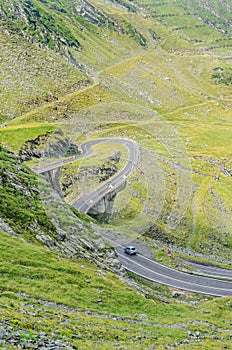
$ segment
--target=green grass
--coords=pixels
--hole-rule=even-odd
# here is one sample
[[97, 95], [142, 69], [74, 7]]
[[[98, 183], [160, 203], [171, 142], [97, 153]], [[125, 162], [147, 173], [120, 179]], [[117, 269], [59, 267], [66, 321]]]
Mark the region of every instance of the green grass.
[[33, 46], [19, 37], [9, 36], [1, 32], [0, 37], [1, 49], [1, 80], [0, 84], [1, 90], [1, 96], [0, 123], [14, 119], [29, 111], [52, 101], [55, 101], [64, 94], [78, 89], [82, 86], [86, 86], [90, 80], [82, 73], [73, 66], [70, 65], [52, 52], [48, 50], [43, 50], [37, 46]]
[[84, 236], [89, 237], [96, 238], [96, 237], [89, 225], [90, 221], [86, 217], [81, 214], [77, 214], [74, 208], [72, 211], [69, 206], [63, 202], [56, 192], [52, 191], [45, 179], [39, 177], [23, 164], [12, 154], [1, 148], [0, 156], [1, 162], [0, 170], [1, 182], [1, 197], [0, 206], [2, 219], [10, 226], [12, 230], [26, 240], [36, 242], [41, 241], [41, 237], [45, 237], [56, 245], [54, 242], [60, 241], [57, 229], [68, 233], [73, 232], [73, 228], [76, 227], [77, 239]]
[[[61, 187], [68, 183], [69, 185], [65, 191], [65, 200], [70, 203], [77, 199], [80, 194], [90, 190], [99, 187], [103, 182], [101, 181], [106, 181], [105, 177], [108, 177], [107, 172], [107, 168], [113, 169], [117, 168], [117, 171], [120, 171], [124, 166], [126, 162], [127, 158], [127, 149], [122, 145], [106, 142], [108, 143], [95, 145], [92, 148], [94, 153], [88, 157], [76, 161], [72, 163], [68, 164], [62, 168], [62, 174], [59, 180]], [[120, 159], [118, 161], [114, 160], [108, 158], [117, 156], [115, 155], [120, 155]], [[96, 172], [98, 168], [98, 174]]]
[[[230, 218], [230, 199], [229, 190], [225, 176], [221, 176], [221, 166], [230, 160], [230, 116], [228, 108], [223, 109], [213, 100], [200, 103], [182, 107], [171, 112], [167, 112], [169, 122], [160, 115], [147, 108], [141, 107], [137, 104], [104, 103], [88, 109], [77, 115], [72, 119], [77, 125], [82, 124], [82, 130], [94, 138], [109, 137], [125, 137], [133, 139], [141, 145], [144, 152], [142, 159], [142, 172], [138, 172], [136, 181], [132, 176], [127, 182], [126, 188], [118, 194], [114, 202], [113, 214], [107, 218], [107, 223], [112, 227], [116, 227], [126, 234], [133, 237], [146, 231], [151, 222], [158, 223], [163, 237], [171, 239], [174, 244], [188, 247], [192, 239], [193, 231], [193, 220], [197, 221], [194, 232], [194, 242], [191, 247], [195, 247], [204, 254], [206, 260], [210, 246], [214, 253], [214, 257], [220, 255], [222, 259], [227, 259], [230, 251], [231, 231], [229, 224]], [[202, 198], [201, 205], [203, 212], [193, 212], [193, 208], [198, 205], [194, 192], [204, 189], [204, 176], [209, 176], [210, 180], [207, 196]], [[175, 210], [181, 217], [180, 223], [171, 232], [168, 227], [170, 213]], [[223, 198], [219, 193], [218, 198], [210, 194], [210, 186], [214, 186], [215, 190], [221, 183], [221, 193], [225, 189]], [[184, 168], [175, 169], [174, 164], [176, 156], [181, 154], [178, 160]], [[198, 246], [204, 234], [204, 246]], [[89, 166], [94, 166], [93, 158], [89, 159]], [[213, 179], [219, 175], [221, 182]], [[224, 206], [227, 211], [227, 219], [224, 213]], [[215, 246], [210, 243], [215, 239]], [[83, 122], [87, 115], [87, 123]], [[223, 243], [228, 241], [228, 247]], [[231, 169], [228, 164], [227, 169]], [[210, 229], [215, 226], [215, 230]]]
[[[83, 311], [88, 309], [98, 312], [137, 318], [143, 309], [151, 318], [156, 317], [159, 322], [163, 314], [169, 313], [170, 317], [175, 317], [175, 308], [157, 303], [158, 310], [155, 306], [149, 308], [154, 302], [144, 300], [130, 287], [119, 280], [119, 278], [111, 273], [98, 271], [98, 269], [86, 261], [74, 262], [68, 261], [63, 255], [59, 261], [56, 254], [51, 251], [48, 256], [46, 249], [38, 246], [23, 243], [16, 238], [11, 237], [5, 234], [1, 234], [1, 245], [2, 249], [5, 253], [1, 254], [1, 287], [2, 291], [6, 290], [14, 292], [26, 293], [33, 297], [66, 305], [70, 307], [77, 307]], [[185, 310], [185, 306], [175, 306], [181, 310]], [[99, 304], [97, 299], [102, 299], [103, 303]], [[14, 252], [12, 249], [12, 242], [14, 246]]]
[[214, 0], [207, 0], [204, 4], [200, 2], [195, 0], [190, 2], [183, 2], [180, 0], [177, 2], [182, 8], [182, 6], [188, 11], [193, 14], [194, 13], [199, 15], [205, 23], [213, 23], [214, 26], [219, 29], [227, 35], [231, 35], [231, 30], [229, 26], [227, 21], [231, 19], [231, 6], [230, 1], [226, 0], [221, 4]]
[[223, 158], [229, 158], [229, 152], [231, 145], [231, 137], [230, 139], [231, 131], [231, 124], [226, 122], [222, 123], [217, 123], [205, 122], [195, 124], [194, 120], [192, 123], [187, 123], [180, 125], [180, 131], [181, 135], [188, 135], [188, 148], [190, 153], [194, 155], [202, 155], [214, 158], [216, 164], [216, 160], [221, 161], [221, 165], [223, 162]]
[[[231, 47], [230, 28], [225, 24], [230, 17], [230, 2], [226, 0], [224, 7], [212, 0], [203, 9], [199, 1], [183, 2], [137, 0], [133, 2], [138, 13], [126, 11], [132, 2], [126, 1], [126, 8], [101, 1], [89, 0], [95, 8], [100, 25], [93, 24], [78, 14], [71, 1], [49, 2], [32, 1], [29, 7], [28, 18], [36, 21], [36, 30], [21, 19], [13, 20], [10, 4], [3, 3], [8, 19], [3, 20], [3, 27], [11, 33], [1, 31], [0, 83], [1, 95], [0, 120], [2, 124], [0, 141], [16, 153], [25, 142], [61, 127], [67, 136], [79, 141], [108, 137], [126, 137], [140, 143], [142, 154], [140, 168], [128, 179], [126, 188], [116, 196], [113, 213], [106, 227], [116, 229], [127, 237], [141, 239], [143, 234], [158, 260], [172, 267], [178, 267], [179, 259], [184, 256], [183, 247], [194, 254], [196, 250], [201, 256], [199, 260], [229, 267], [232, 243], [231, 217], [231, 178], [223, 173], [223, 166], [231, 172], [231, 61]], [[218, 299], [187, 293], [176, 302], [171, 296], [171, 290], [130, 275], [130, 283], [125, 283], [126, 278], [96, 267], [86, 260], [71, 259], [42, 245], [36, 238], [42, 234], [48, 235], [55, 242], [59, 241], [55, 225], [70, 235], [77, 229], [75, 239], [96, 239], [89, 217], [78, 212], [57, 198], [48, 185], [1, 147], [1, 217], [23, 241], [5, 234], [0, 233], [0, 303], [1, 321], [8, 325], [25, 340], [40, 338], [42, 330], [50, 340], [60, 340], [79, 349], [164, 349], [186, 339], [190, 342], [179, 346], [184, 349], [220, 349], [230, 343], [231, 298]], [[108, 144], [95, 147], [95, 156], [66, 167], [62, 176], [74, 176], [81, 166], [89, 167], [100, 166], [107, 157], [115, 152], [114, 146]], [[175, 245], [171, 260], [166, 253], [166, 239]], [[170, 216], [180, 219], [173, 229], [169, 229]], [[127, 151], [120, 149], [123, 155], [119, 168], [123, 166]], [[36, 6], [40, 14], [40, 24], [32, 7]], [[69, 64], [70, 54], [79, 65]], [[21, 36], [22, 32], [28, 35], [28, 42]], [[88, 184], [96, 184], [96, 180], [92, 178]], [[207, 21], [215, 23], [214, 27], [207, 25]], [[32, 38], [37, 44], [30, 44]]]
[[[163, 157], [167, 156], [165, 141], [159, 138], [159, 132], [166, 129], [165, 134], [167, 138], [172, 134], [172, 127], [177, 128], [176, 137], [182, 140], [187, 153], [192, 157], [202, 159], [196, 169], [203, 167], [200, 172], [204, 169], [207, 156], [213, 162], [224, 158], [229, 159], [230, 139], [230, 128], [229, 87], [215, 84], [211, 77], [214, 70], [219, 64], [218, 58], [212, 58], [208, 55], [191, 55], [184, 57], [172, 54], [168, 55], [162, 51], [153, 53], [142, 54], [129, 59], [124, 63], [117, 64], [101, 73], [103, 79], [110, 78], [111, 89], [105, 89], [102, 85], [96, 84], [74, 93], [56, 102], [29, 113], [12, 123], [15, 129], [21, 123], [26, 123], [34, 121], [51, 121], [51, 116], [61, 121], [71, 113], [72, 127], [80, 138], [84, 139], [87, 132], [94, 138], [105, 137], [126, 137], [133, 138], [146, 149], [161, 153]], [[144, 215], [144, 205], [141, 199], [135, 199], [131, 198], [132, 189], [126, 195], [127, 210], [117, 211], [120, 206], [120, 198], [124, 200], [125, 191], [119, 195], [116, 202], [116, 213], [114, 224], [120, 225], [123, 231], [125, 226], [130, 229], [146, 227], [151, 218]], [[170, 210], [173, 208], [177, 190], [174, 178], [171, 182], [169, 177], [166, 183], [166, 189], [157, 196], [157, 192], [152, 193], [150, 202], [145, 199], [153, 211], [163, 203], [165, 208], [161, 213], [160, 219], [167, 223]], [[163, 233], [170, 236], [175, 242], [186, 245], [192, 235], [191, 221], [193, 217], [191, 210], [193, 196], [190, 191], [187, 213], [182, 219], [181, 225], [177, 227], [175, 232]], [[197, 233], [206, 230], [206, 240], [210, 238], [209, 228], [216, 221], [211, 214], [210, 219], [204, 218], [214, 205], [214, 199], [210, 198], [197, 228], [194, 235], [195, 243], [192, 245], [196, 247], [202, 235]], [[138, 98], [141, 86], [146, 87], [146, 93], [154, 98], [153, 106], [148, 106], [146, 97], [141, 96], [140, 105], [146, 105], [146, 108], [138, 105]], [[133, 103], [127, 104], [118, 102], [126, 100], [127, 87], [119, 94], [115, 91], [122, 83], [130, 85], [130, 98]], [[158, 162], [165, 179], [173, 167], [165, 168], [165, 159]], [[191, 187], [201, 186], [202, 177], [195, 177]], [[222, 221], [217, 221], [217, 237], [223, 229]], [[151, 189], [154, 185], [153, 181], [148, 174], [146, 181]], [[231, 228], [226, 224], [229, 231], [226, 239], [230, 247]], [[208, 169], [211, 175], [217, 175], [218, 168], [212, 169]], [[153, 110], [156, 102], [159, 106], [159, 114]], [[162, 115], [166, 117], [170, 124], [165, 121], [161, 122]], [[10, 128], [5, 134], [10, 141]], [[229, 194], [225, 200], [225, 206], [229, 201]], [[228, 251], [222, 253], [223, 249], [219, 254], [226, 256]], [[173, 96], [178, 96], [173, 104]], [[185, 236], [183, 241], [179, 232]], [[52, 109], [56, 104], [57, 110]], [[219, 209], [219, 215], [223, 217]], [[177, 77], [176, 71], [180, 72]], [[132, 223], [128, 224], [133, 217]], [[223, 100], [218, 97], [223, 96]]]
[[94, 106], [103, 102], [108, 102], [113, 100], [117, 97], [115, 97], [103, 87], [100, 84], [96, 83], [94, 84], [82, 89], [82, 90], [73, 92], [66, 96], [59, 99], [55, 102], [48, 103], [42, 107], [34, 109], [31, 111], [12, 121], [9, 125], [20, 125], [29, 123], [34, 122], [41, 123], [45, 122], [51, 124], [64, 121], [74, 114], [78, 112], [91, 106]]
[[[23, 339], [39, 339], [41, 331], [46, 333], [46, 339], [52, 340], [59, 339], [68, 344], [77, 346], [81, 349], [87, 349], [90, 345], [100, 349], [117, 348], [124, 345], [129, 349], [147, 349], [154, 345], [159, 349], [164, 349], [166, 344], [172, 344], [187, 338], [187, 330], [204, 333], [204, 338], [192, 343], [191, 348], [200, 346], [204, 348], [213, 344], [220, 347], [221, 343], [220, 337], [217, 341], [210, 338], [212, 333], [219, 334], [225, 338], [225, 344], [229, 341], [227, 330], [229, 326], [230, 302], [229, 298], [197, 301], [190, 306], [174, 302], [170, 304], [160, 302], [151, 285], [139, 281], [143, 286], [144, 292], [138, 292], [135, 288], [128, 285], [116, 276], [108, 272], [100, 270], [86, 261], [70, 261], [62, 255], [58, 256], [53, 252], [43, 248], [23, 242], [14, 237], [1, 233], [0, 238], [1, 251], [0, 262], [1, 274], [0, 278], [1, 288], [1, 321], [11, 326], [13, 331], [18, 332]], [[133, 338], [133, 347], [129, 343]], [[187, 297], [191, 302], [191, 294]], [[144, 297], [148, 292], [149, 298]], [[190, 348], [186, 343], [186, 349]], [[208, 313], [204, 314], [206, 308]], [[194, 325], [195, 320], [199, 321]], [[74, 333], [78, 337], [73, 337]]]
[[78, 41], [65, 23], [65, 21], [60, 14], [65, 13], [69, 10], [74, 11], [70, 4], [65, 6], [65, 2], [63, 2], [62, 6], [55, 6], [55, 11], [52, 11], [52, 1], [49, 6], [35, 2], [29, 3], [22, 1], [20, 10], [23, 16], [16, 18], [13, 17], [15, 1], [9, 8], [3, 0], [2, 9], [2, 14], [5, 21], [5, 25], [11, 33], [22, 33], [26, 34], [42, 44], [47, 44], [51, 49], [56, 48], [63, 44], [59, 36], [63, 36], [63, 43], [65, 42], [67, 46], [73, 46], [77, 48], [79, 47]]
[[11, 154], [7, 152], [2, 148], [0, 154], [1, 160], [1, 166], [0, 168], [2, 181], [1, 186], [1, 217], [11, 226], [14, 231], [22, 234], [30, 240], [35, 241], [35, 232], [43, 231], [52, 235], [54, 231], [54, 226], [48, 218], [40, 198], [39, 191], [37, 190], [38, 182], [37, 176], [24, 166]]
[[[194, 19], [197, 25], [200, 21], [202, 25], [210, 23], [215, 29], [211, 30], [213, 35], [213, 30], [216, 34], [216, 29], [220, 31], [224, 34], [229, 35], [231, 34], [231, 30], [228, 22], [231, 18], [231, 7], [230, 2], [226, 0], [225, 3], [221, 4], [216, 1], [212, 0], [207, 0], [204, 4], [196, 0], [192, 1], [187, 1], [179, 0], [174, 3], [170, 0], [165, 1], [165, 3], [160, 0], [153, 1], [152, 4], [149, 0], [144, 1], [138, 0], [136, 2], [139, 6], [143, 7], [145, 11], [163, 23], [177, 27], [181, 27], [181, 25], [185, 24], [185, 17], [189, 16], [190, 20], [188, 23], [188, 26], [194, 26]], [[199, 27], [195, 29], [200, 29]]]
[[38, 124], [34, 123], [30, 125], [26, 124], [27, 125], [10, 126], [0, 129], [0, 140], [1, 144], [6, 145], [10, 150], [14, 152], [18, 152], [22, 146], [23, 146], [26, 141], [35, 139], [36, 138], [40, 135], [51, 133], [57, 129], [58, 125]]

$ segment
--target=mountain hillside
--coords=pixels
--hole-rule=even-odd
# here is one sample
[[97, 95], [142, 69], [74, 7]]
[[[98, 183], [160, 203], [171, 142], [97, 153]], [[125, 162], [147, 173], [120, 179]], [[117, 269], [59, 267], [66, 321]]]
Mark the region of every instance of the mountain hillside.
[[[27, 141], [35, 139], [40, 135], [60, 127], [78, 145], [82, 139], [119, 136], [133, 138], [142, 146], [141, 172], [130, 178], [126, 187], [116, 198], [111, 214], [106, 222], [127, 234], [132, 231], [178, 247], [191, 254], [196, 251], [200, 254], [226, 258], [231, 250], [231, 203], [229, 193], [231, 182], [230, 139], [231, 119], [231, 89], [230, 36], [215, 25], [210, 24], [200, 16], [201, 8], [192, 3], [190, 12], [189, 3], [181, 1], [164, 4], [160, 2], [94, 2], [77, 1], [65, 1], [55, 4], [51, 1], [23, 1], [1, 2], [2, 27], [1, 38], [3, 45], [1, 64], [2, 70], [2, 92], [1, 117], [5, 126], [1, 133], [2, 142], [20, 155]], [[218, 6], [218, 17], [229, 30], [229, 23]], [[77, 194], [84, 190], [71, 179], [72, 191]], [[68, 166], [64, 171], [63, 177], [74, 176]], [[208, 15], [215, 11], [213, 3], [207, 10]], [[149, 165], [149, 152], [154, 160], [153, 167]], [[38, 162], [38, 157], [31, 158], [31, 164]], [[76, 170], [82, 172], [82, 167], [79, 163]], [[141, 186], [146, 177], [146, 186]], [[188, 26], [183, 23], [188, 20]]]
[[[231, 6], [230, 1], [146, 0], [1, 0], [0, 5], [0, 142], [0, 228], [1, 302], [0, 347], [11, 349], [18, 347], [68, 349], [154, 349], [214, 349], [229, 348], [231, 298], [218, 299], [177, 290], [147, 281], [123, 269], [113, 248], [101, 236], [104, 232], [110, 240], [120, 245], [135, 244], [155, 260], [174, 268], [192, 272], [189, 260], [231, 269], [232, 231], [232, 163], [231, 159], [232, 109], [232, 61]], [[128, 150], [125, 145], [114, 142], [115, 138], [132, 140], [139, 145], [139, 167], [117, 188], [113, 188], [110, 195], [99, 201], [89, 215], [77, 211], [72, 205], [80, 196], [104, 184], [110, 189], [112, 179], [127, 164]], [[87, 157], [79, 158], [82, 143], [106, 138], [113, 140], [94, 145]], [[43, 166], [60, 162], [66, 163], [63, 167], [47, 171], [43, 176], [34, 172]], [[172, 252], [171, 257], [166, 254], [168, 247]]]
[[[74, 143], [80, 144], [80, 139], [119, 136], [133, 138], [142, 146], [141, 172], [129, 180], [125, 189], [116, 198], [111, 214], [107, 219], [107, 223], [126, 233], [127, 229], [149, 237], [206, 255], [210, 252], [215, 256], [227, 257], [231, 248], [231, 205], [229, 191], [231, 179], [230, 143], [231, 113], [231, 92], [230, 35], [199, 16], [200, 8], [187, 2], [150, 3], [142, 2], [97, 2], [93, 1], [60, 2], [56, 5], [51, 1], [14, 1], [1, 3], [2, 30], [1, 35], [3, 46], [1, 64], [2, 68], [2, 121], [6, 124], [1, 134], [3, 144], [7, 145], [15, 152], [20, 154], [28, 139], [34, 139], [42, 133], [61, 127]], [[72, 171], [67, 166], [62, 177], [71, 177], [69, 192], [78, 193], [84, 190], [72, 178]], [[217, 17], [230, 29], [229, 23], [218, 6]], [[215, 12], [213, 6], [204, 6], [209, 17]], [[153, 160], [153, 169], [149, 164], [148, 152]], [[38, 162], [37, 158], [30, 157], [32, 164]], [[226, 3], [220, 5], [224, 10], [230, 5]], [[144, 175], [146, 179], [146, 187], [142, 186]], [[188, 27], [182, 24], [188, 17]], [[82, 167], [80, 163], [76, 170], [82, 172]]]
[[65, 204], [56, 192], [51, 190], [45, 180], [38, 181], [37, 176], [24, 166], [21, 161], [12, 154], [7, 152], [1, 148], [1, 170], [0, 174], [1, 200], [0, 204], [1, 214], [0, 228], [14, 236], [17, 236], [24, 241], [32, 242], [36, 244], [44, 245], [54, 250], [71, 258], [81, 257], [87, 259], [100, 265], [108, 266], [114, 270], [119, 271], [120, 265], [112, 249], [105, 243], [101, 239], [98, 235], [94, 233], [90, 220]]

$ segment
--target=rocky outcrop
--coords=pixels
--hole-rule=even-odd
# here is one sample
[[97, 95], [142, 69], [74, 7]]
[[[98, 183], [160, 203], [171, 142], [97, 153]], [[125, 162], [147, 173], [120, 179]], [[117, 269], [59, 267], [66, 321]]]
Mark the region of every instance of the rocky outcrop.
[[[84, 19], [93, 24], [100, 26], [108, 26], [112, 28], [117, 31], [122, 31], [122, 29], [115, 20], [110, 17], [103, 12], [98, 10], [91, 2], [84, 0], [80, 0], [77, 5], [76, 8], [78, 12]], [[129, 10], [129, 5], [128, 5], [123, 8]], [[125, 5], [122, 0], [120, 5]], [[118, 1], [112, 1], [117, 5]]]
[[40, 135], [34, 139], [26, 141], [24, 145], [21, 148], [18, 154], [20, 160], [24, 161], [28, 161], [34, 158], [45, 158], [43, 157], [52, 158], [56, 158], [75, 155], [75, 154], [79, 153], [78, 147], [74, 144], [70, 138], [64, 137], [61, 130], [58, 130], [52, 134], [48, 133]]
[[11, 235], [13, 236], [17, 236], [17, 235], [13, 229], [12, 229], [8, 223], [4, 221], [2, 217], [0, 217], [0, 231], [5, 232], [6, 232]]
[[76, 37], [72, 33], [68, 26], [64, 26], [62, 22], [58, 20], [57, 13], [61, 12], [65, 12], [65, 9], [57, 4], [57, 6], [49, 8], [45, 1], [45, 6], [37, 6], [31, 1], [27, 1], [25, 4], [23, 1], [14, 3], [14, 2], [8, 3], [10, 2], [3, 0], [0, 8], [1, 16], [4, 20], [4, 25], [8, 32], [20, 34], [26, 38], [30, 43], [37, 43], [42, 46], [47, 46], [57, 51], [65, 54], [65, 48], [71, 47], [75, 49], [80, 48], [80, 44]]
[[94, 178], [95, 182], [101, 183], [107, 180], [115, 174], [118, 170], [117, 164], [121, 157], [121, 152], [116, 152], [115, 154], [109, 157], [104, 160], [101, 166], [85, 166], [81, 167], [77, 174], [76, 173], [70, 174], [72, 173], [63, 173], [60, 182], [60, 187], [62, 192], [64, 196], [68, 195], [70, 191], [72, 191], [73, 186], [77, 186], [86, 181], [84, 180], [90, 178], [88, 177]]
[[166, 231], [161, 228], [161, 227], [154, 223], [155, 224], [151, 224], [149, 228], [148, 228], [144, 234], [144, 236], [154, 239], [154, 240], [168, 244], [173, 244], [173, 243], [170, 238], [170, 237]]
[[[107, 13], [106, 14], [101, 10], [99, 11], [91, 2], [84, 0], [80, 0], [76, 8], [79, 14], [87, 21], [91, 23], [100, 27], [107, 27], [121, 34], [125, 34], [131, 36], [136, 42], [142, 46], [146, 46], [146, 39], [142, 35], [142, 34], [138, 32], [132, 24], [128, 22], [124, 19], [124, 20], [115, 19], [114, 15]], [[124, 11], [136, 12], [135, 7], [131, 4], [130, 4], [123, 0], [112, 0], [112, 5], [120, 8]]]
[[74, 259], [79, 258], [86, 259], [94, 263], [99, 267], [120, 273], [121, 269], [121, 265], [118, 260], [114, 251], [99, 235], [95, 234], [94, 230], [89, 219], [76, 211], [63, 201], [62, 197], [41, 177], [37, 178], [22, 162], [19, 158], [0, 148], [0, 157], [2, 165], [0, 173], [0, 190], [1, 194], [0, 209], [0, 230], [20, 238], [26, 241], [34, 242], [38, 241], [49, 248], [69, 257]]
[[136, 8], [135, 7], [132, 3], [133, 2], [127, 2], [123, 0], [111, 0], [113, 3], [121, 5], [122, 7], [127, 9], [128, 11], [132, 12], [136, 12]]
[[60, 186], [59, 180], [61, 175], [61, 168], [56, 168], [51, 171], [45, 172], [43, 175], [46, 180], [51, 184], [52, 188], [56, 190], [62, 197], [63, 195], [63, 194], [62, 190]]
[[[79, 174], [63, 174], [63, 175], [60, 186], [63, 194], [66, 195], [72, 187], [73, 186], [77, 185], [90, 176], [96, 177], [95, 178], [97, 183], [98, 182], [102, 182], [107, 180], [112, 176], [118, 171], [116, 164], [109, 162], [107, 162], [98, 167], [96, 166], [83, 166], [78, 173]], [[54, 169], [53, 171], [50, 171], [50, 173], [54, 173]]]
[[3, 350], [8, 348], [8, 347], [24, 349], [52, 349], [61, 350], [65, 349], [68, 350], [73, 350], [77, 348], [69, 344], [68, 340], [63, 341], [59, 340], [55, 334], [53, 336], [49, 336], [44, 332], [40, 331], [39, 334], [34, 337], [29, 338], [23, 329], [18, 328], [17, 331], [10, 321], [5, 320], [1, 322], [0, 331], [0, 342]]

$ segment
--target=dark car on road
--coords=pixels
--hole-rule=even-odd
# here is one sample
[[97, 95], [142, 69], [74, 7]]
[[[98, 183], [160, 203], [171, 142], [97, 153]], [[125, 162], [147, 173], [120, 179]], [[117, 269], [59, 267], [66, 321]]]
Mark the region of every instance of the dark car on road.
[[135, 247], [131, 246], [128, 246], [124, 248], [124, 252], [130, 255], [136, 255], [137, 253], [137, 249]]

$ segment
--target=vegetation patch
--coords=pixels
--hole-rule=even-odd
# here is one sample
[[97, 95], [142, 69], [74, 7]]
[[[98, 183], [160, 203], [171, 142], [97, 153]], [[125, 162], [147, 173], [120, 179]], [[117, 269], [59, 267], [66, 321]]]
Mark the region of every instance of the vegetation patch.
[[[20, 1], [1, 2], [2, 28], [0, 39], [1, 142], [5, 146], [0, 148], [1, 230], [9, 233], [0, 233], [0, 270], [1, 348], [35, 348], [124, 349], [220, 349], [230, 347], [231, 298], [213, 298], [179, 291], [143, 280], [118, 268], [119, 275], [109, 272], [108, 257], [118, 266], [114, 252], [94, 231], [102, 230], [94, 220], [72, 208], [50, 186], [42, 176], [37, 176], [8, 149], [17, 153], [41, 137], [61, 128], [74, 143], [105, 137], [128, 138], [138, 143], [141, 151], [140, 163], [136, 172], [126, 180], [126, 186], [114, 199], [108, 221], [104, 228], [124, 234], [124, 240], [135, 239], [146, 243], [157, 260], [177, 269], [189, 269], [188, 263], [182, 260], [191, 254], [195, 260], [220, 266], [231, 267], [232, 230], [231, 178], [232, 174], [231, 149], [231, 5], [229, 0], [221, 2], [211, 0], [199, 1], [146, 0], [80, 1], [75, 4], [72, 0]], [[66, 188], [66, 199], [71, 202], [80, 194], [91, 190], [123, 168], [128, 156], [125, 148], [109, 144], [96, 146], [94, 155], [65, 166], [62, 171], [61, 182]], [[60, 178], [60, 169], [49, 174], [53, 187]], [[168, 255], [166, 250], [171, 244], [172, 254]], [[56, 152], [53, 161], [57, 161], [59, 156]], [[114, 159], [120, 151], [119, 162]], [[46, 151], [42, 144], [40, 150]]]
[[[90, 345], [98, 349], [109, 348], [115, 349], [119, 346], [125, 346], [129, 349], [145, 349], [155, 345], [159, 349], [164, 349], [166, 345], [181, 342], [187, 339], [189, 343], [185, 342], [185, 349], [212, 346], [220, 347], [225, 344], [229, 344], [229, 317], [231, 310], [231, 303], [229, 298], [218, 299], [202, 298], [186, 295], [189, 304], [181, 303], [181, 299], [169, 303], [171, 296], [165, 287], [159, 288], [138, 278], [131, 287], [111, 273], [107, 273], [86, 261], [70, 261], [63, 256], [58, 256], [53, 252], [37, 246], [23, 242], [11, 236], [1, 233], [0, 242], [2, 254], [0, 258], [1, 280], [1, 326], [5, 333], [2, 338], [2, 345], [14, 337], [15, 332], [19, 335], [14, 343], [18, 345], [27, 344], [32, 347], [44, 344], [46, 335], [46, 341], [52, 346], [57, 341], [65, 347], [87, 349]], [[165, 302], [159, 300], [160, 291], [166, 294]], [[133, 346], [129, 344], [127, 340], [133, 340]], [[137, 283], [142, 283], [137, 290]]]
[[38, 124], [34, 123], [34, 124], [27, 125], [9, 126], [1, 129], [0, 134], [0, 142], [12, 151], [14, 152], [18, 152], [22, 146], [23, 146], [26, 141], [34, 139], [40, 135], [43, 134], [50, 133], [54, 132], [57, 128], [57, 126], [53, 124], [54, 125], [42, 124]]
[[37, 188], [38, 181], [37, 176], [33, 173], [16, 158], [13, 154], [8, 152], [3, 148], [1, 146], [1, 167], [0, 171], [1, 181], [1, 213], [2, 217], [12, 228], [17, 233], [27, 236], [29, 240], [36, 241], [35, 232], [44, 231], [53, 235], [55, 228], [54, 226], [48, 218], [44, 208], [41, 202], [40, 194]]
[[231, 85], [232, 83], [232, 67], [226, 67], [225, 69], [220, 67], [216, 67], [215, 69], [214, 67], [214, 73], [212, 75], [212, 79], [217, 83], [215, 84], [220, 84]]

